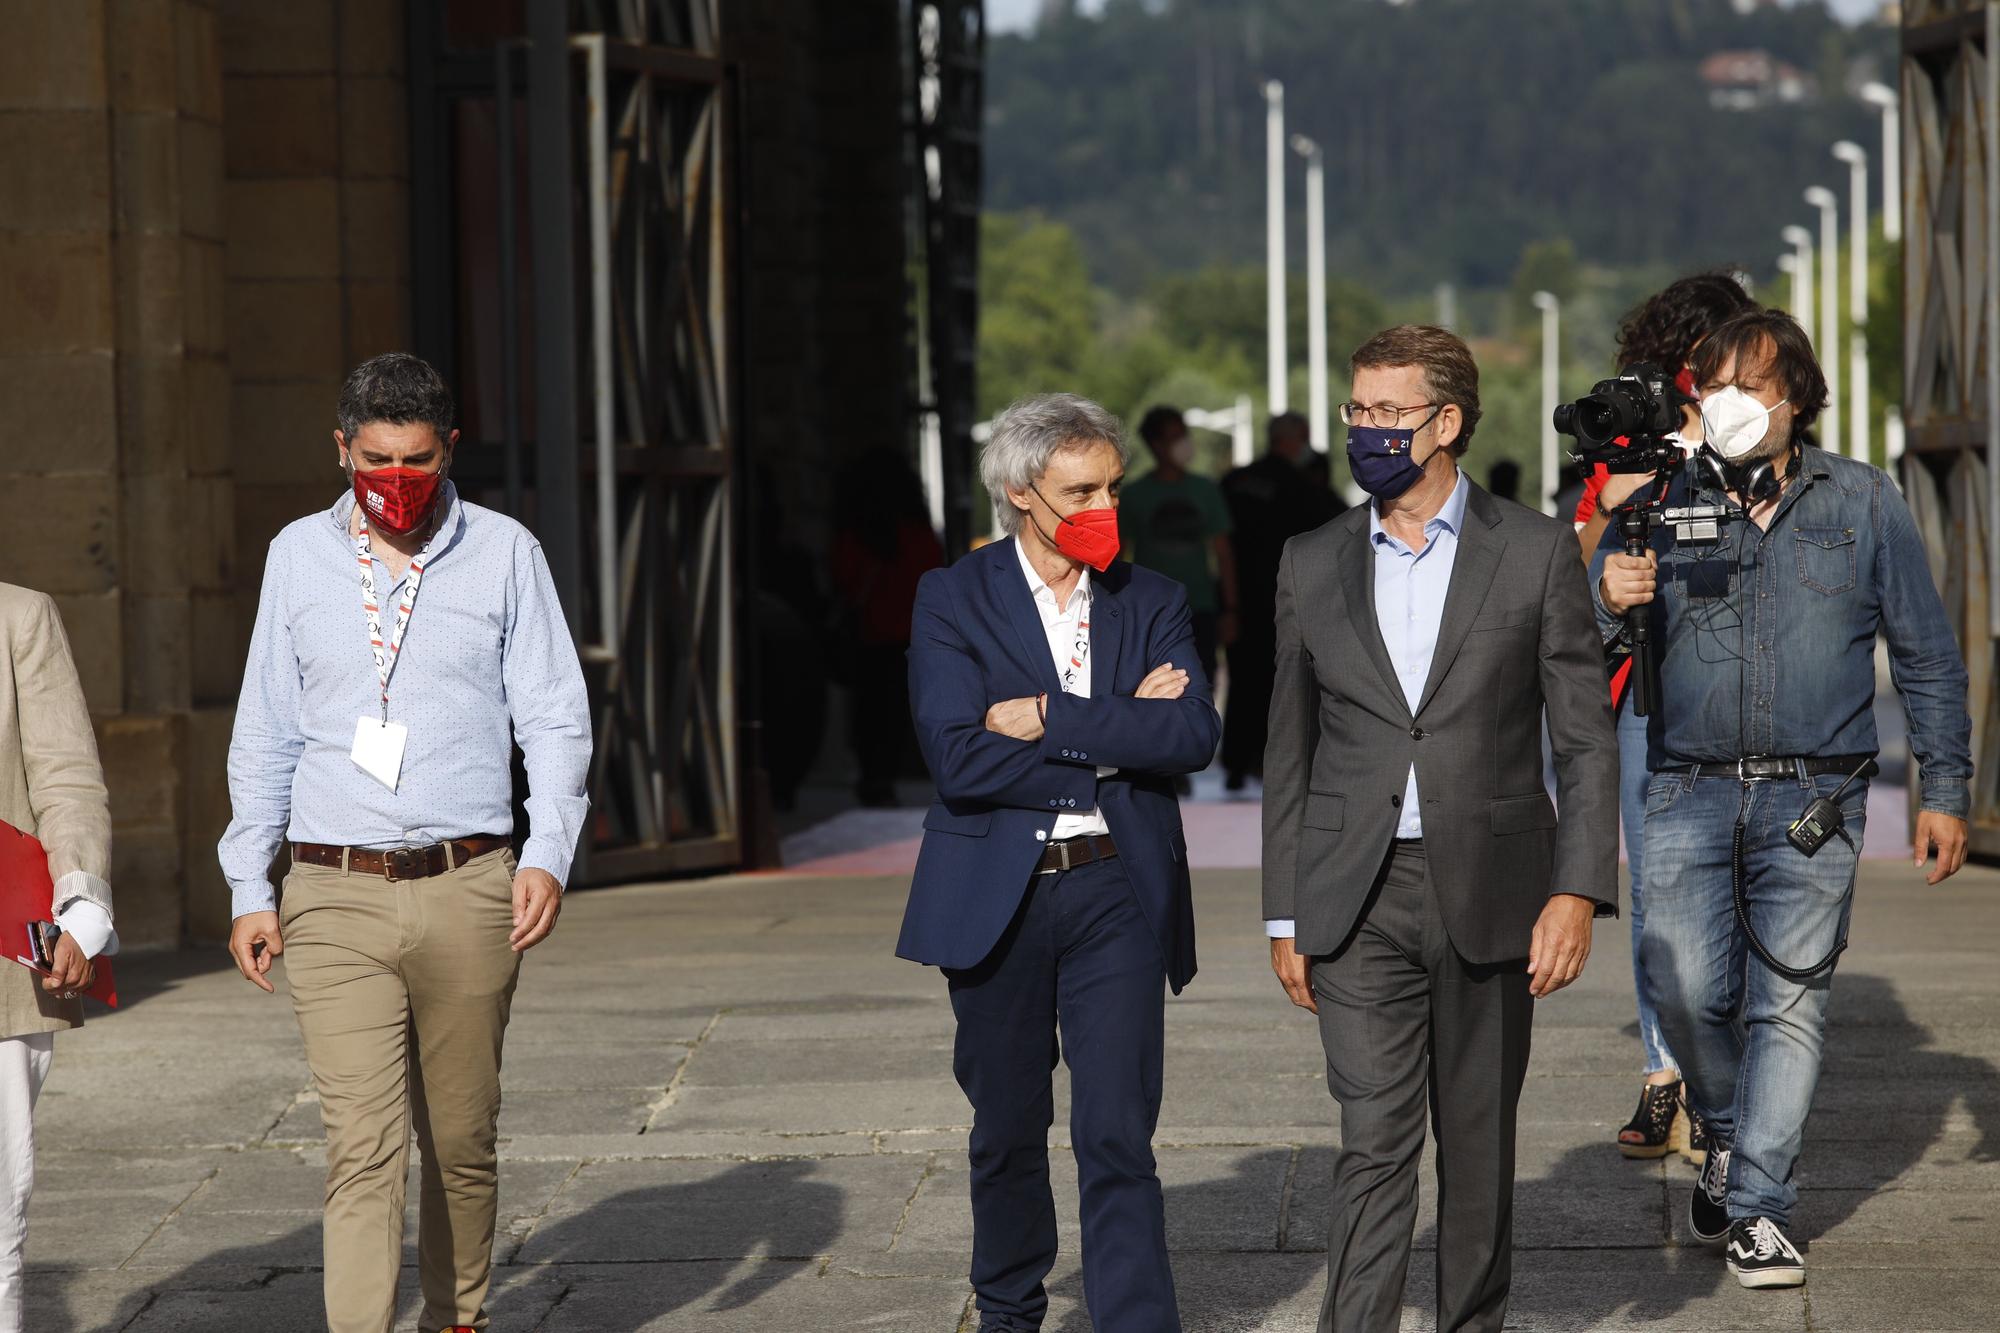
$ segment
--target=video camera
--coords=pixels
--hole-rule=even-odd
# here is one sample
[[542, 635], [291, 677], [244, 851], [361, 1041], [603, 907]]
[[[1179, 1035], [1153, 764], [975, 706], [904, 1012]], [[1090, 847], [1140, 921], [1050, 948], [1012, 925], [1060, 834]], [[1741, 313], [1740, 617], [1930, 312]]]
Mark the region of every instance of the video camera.
[[1584, 467], [1604, 466], [1609, 472], [1626, 475], [1670, 471], [1681, 463], [1685, 455], [1678, 442], [1685, 408], [1697, 401], [1677, 388], [1673, 376], [1646, 362], [1627, 367], [1618, 377], [1599, 381], [1586, 396], [1555, 408], [1552, 422], [1556, 431], [1574, 438], [1579, 444], [1571, 456]]
[[[1587, 395], [1553, 410], [1554, 429], [1578, 441], [1571, 458], [1584, 469], [1602, 466], [1611, 474], [1655, 474], [1655, 482], [1611, 513], [1628, 555], [1643, 557], [1655, 532], [1672, 527], [1676, 544], [1711, 545], [1720, 541], [1725, 526], [1743, 515], [1727, 505], [1666, 506], [1665, 499], [1673, 474], [1685, 466], [1688, 455], [1680, 440], [1686, 408], [1697, 401], [1679, 389], [1672, 375], [1649, 363], [1636, 363], [1610, 379], [1599, 381]], [[1647, 716], [1657, 707], [1659, 696], [1658, 666], [1650, 651], [1650, 612], [1628, 617], [1628, 637], [1631, 645], [1633, 706], [1636, 715]]]

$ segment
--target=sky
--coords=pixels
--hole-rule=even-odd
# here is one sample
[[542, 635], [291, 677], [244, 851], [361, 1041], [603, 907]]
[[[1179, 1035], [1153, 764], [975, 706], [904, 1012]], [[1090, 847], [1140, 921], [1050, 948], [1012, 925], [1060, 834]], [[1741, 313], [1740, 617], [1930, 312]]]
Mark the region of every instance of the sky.
[[[985, 0], [991, 28], [996, 31], [1015, 31], [1031, 26], [1041, 6], [1041, 0]], [[1837, 15], [1849, 21], [1870, 17], [1879, 11], [1883, 0], [1828, 0], [1829, 5]], [[1100, 8], [1103, 0], [1081, 0], [1081, 7], [1087, 12]]]

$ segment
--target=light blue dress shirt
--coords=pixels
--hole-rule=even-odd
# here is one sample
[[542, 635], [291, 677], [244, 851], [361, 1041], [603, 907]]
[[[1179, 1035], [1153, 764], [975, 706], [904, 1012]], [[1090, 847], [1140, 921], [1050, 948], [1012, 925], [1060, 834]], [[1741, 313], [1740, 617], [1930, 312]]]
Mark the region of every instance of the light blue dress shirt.
[[[540, 545], [522, 525], [500, 513], [460, 501], [448, 481], [439, 502], [445, 506], [390, 685], [389, 718], [409, 728], [398, 784], [392, 793], [351, 759], [358, 718], [381, 718], [381, 689], [371, 651], [350, 520], [354, 496], [287, 526], [271, 544], [227, 764], [234, 816], [217, 849], [237, 916], [275, 907], [269, 869], [282, 841], [370, 848], [418, 846], [482, 834], [510, 835], [513, 827], [511, 756], [516, 741], [525, 755], [530, 830], [520, 863], [566, 881], [588, 806], [586, 784], [592, 751], [590, 712], [579, 661]], [[385, 613], [392, 613], [403, 588], [376, 559], [376, 579]]]
[[[1416, 709], [1431, 669], [1469, 496], [1468, 481], [1461, 471], [1456, 487], [1440, 512], [1425, 523], [1425, 546], [1418, 552], [1383, 530], [1376, 505], [1370, 507], [1369, 538], [1374, 555], [1374, 588], [1378, 628], [1412, 712]], [[1423, 832], [1416, 772], [1413, 764], [1407, 780], [1396, 837], [1419, 838]]]
[[[1378, 502], [1370, 502], [1369, 539], [1374, 556], [1374, 595], [1378, 628], [1411, 710], [1416, 709], [1431, 669], [1469, 497], [1468, 478], [1461, 472], [1454, 490], [1438, 514], [1425, 523], [1426, 546], [1418, 551], [1386, 532], [1380, 522]], [[1423, 831], [1416, 772], [1413, 764], [1405, 785], [1396, 838], [1421, 838]], [[1294, 938], [1294, 922], [1289, 919], [1267, 920], [1267, 933], [1274, 938]]]

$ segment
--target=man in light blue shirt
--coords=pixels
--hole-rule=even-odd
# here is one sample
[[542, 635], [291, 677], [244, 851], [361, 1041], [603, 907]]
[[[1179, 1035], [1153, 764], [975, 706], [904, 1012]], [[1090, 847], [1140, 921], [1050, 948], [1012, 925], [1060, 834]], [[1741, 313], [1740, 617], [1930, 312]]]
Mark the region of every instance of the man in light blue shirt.
[[[294, 521], [271, 544], [228, 762], [234, 817], [218, 849], [235, 904], [231, 951], [244, 976], [268, 992], [271, 958], [289, 951], [288, 977], [328, 1136], [325, 1248], [326, 1325], [337, 1333], [386, 1333], [393, 1321], [409, 1131], [423, 1148], [419, 1254], [426, 1330], [481, 1327], [495, 1221], [500, 1052], [521, 954], [551, 931], [584, 820], [592, 738], [581, 669], [539, 543], [515, 520], [460, 500], [445, 477], [456, 435], [451, 394], [435, 370], [415, 357], [393, 353], [362, 364], [342, 387], [335, 440], [352, 489], [331, 510]], [[530, 826], [517, 871], [512, 854], [512, 749], [524, 752]], [[292, 849], [282, 899], [267, 876], [283, 842]]]

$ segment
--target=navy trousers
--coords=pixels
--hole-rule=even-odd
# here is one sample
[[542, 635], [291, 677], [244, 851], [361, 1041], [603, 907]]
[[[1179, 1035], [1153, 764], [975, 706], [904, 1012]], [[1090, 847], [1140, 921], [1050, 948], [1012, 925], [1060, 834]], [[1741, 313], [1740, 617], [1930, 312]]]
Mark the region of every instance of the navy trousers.
[[1097, 1333], [1177, 1333], [1181, 1329], [1166, 1246], [1163, 1203], [1152, 1146], [1162, 1092], [1165, 972], [1158, 946], [1119, 860], [1114, 859], [1035, 878], [1014, 921], [986, 960], [972, 969], [946, 971], [957, 1024], [954, 1071], [975, 1112], [969, 1147], [974, 1240], [971, 1274], [983, 1330], [1039, 1330], [1048, 1304], [1044, 1281], [1057, 1256], [1057, 1229], [1049, 1173], [1048, 1134], [1054, 1119], [1052, 1075], [1059, 1058], [1069, 1064], [1072, 1090], [1071, 1137], [1078, 1169], [1085, 1299]]

